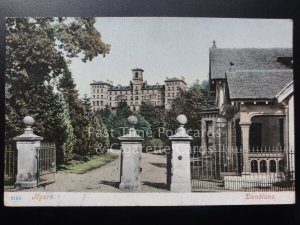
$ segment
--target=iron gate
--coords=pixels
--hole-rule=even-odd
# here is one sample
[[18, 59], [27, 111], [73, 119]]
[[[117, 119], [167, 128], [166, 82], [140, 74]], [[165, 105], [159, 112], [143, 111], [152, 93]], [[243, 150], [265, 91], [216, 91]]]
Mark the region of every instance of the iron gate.
[[[288, 151], [287, 153], [282, 149], [270, 149], [251, 150], [247, 153], [239, 148], [234, 148], [230, 149], [220, 148], [221, 149], [193, 150], [191, 154], [191, 181], [193, 191], [223, 191], [227, 190], [244, 191], [290, 191], [295, 189], [294, 170], [294, 166], [290, 166], [288, 165], [294, 161], [289, 159], [294, 158], [294, 152]], [[241, 176], [243, 167], [243, 154], [248, 154], [249, 158], [249, 177]]]
[[38, 186], [55, 182], [56, 168], [56, 151], [55, 144], [50, 142], [41, 142], [41, 143], [40, 147], [37, 147], [37, 184]]
[[17, 152], [15, 143], [6, 145], [5, 146], [4, 154], [5, 153], [4, 158], [5, 162], [4, 160], [4, 184], [5, 188], [10, 188], [14, 187], [16, 181], [17, 169]]

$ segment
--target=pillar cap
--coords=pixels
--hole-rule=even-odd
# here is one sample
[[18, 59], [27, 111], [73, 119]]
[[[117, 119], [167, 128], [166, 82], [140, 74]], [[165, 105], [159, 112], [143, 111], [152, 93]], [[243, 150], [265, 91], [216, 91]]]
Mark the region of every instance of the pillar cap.
[[187, 123], [187, 117], [183, 114], [179, 114], [181, 115], [178, 115], [176, 119], [179, 123], [179, 124], [184, 125]]
[[18, 141], [42, 141], [44, 138], [40, 136], [33, 134], [30, 135], [24, 134], [21, 135], [13, 138], [13, 140]]
[[139, 136], [134, 128], [129, 128], [129, 133], [118, 138], [121, 141], [128, 141], [128, 142], [132, 141], [136, 142], [137, 141], [143, 141], [144, 139], [143, 137]]
[[35, 121], [34, 118], [33, 118], [30, 116], [25, 116], [23, 120], [24, 125], [27, 127], [32, 127], [32, 125], [33, 125]]
[[138, 135], [134, 127], [138, 122], [138, 120], [136, 116], [132, 115], [130, 116], [129, 116], [127, 120], [128, 122], [129, 129], [128, 130], [128, 134], [122, 136], [118, 138], [121, 141], [128, 141], [128, 142], [132, 141], [136, 142], [143, 141], [144, 139], [144, 138]]
[[136, 117], [132, 115], [130, 116], [129, 116], [127, 120], [128, 122], [129, 127], [134, 127], [138, 122], [138, 121], [137, 117]]
[[181, 114], [177, 116], [176, 120], [179, 122], [180, 126], [177, 130], [175, 135], [169, 137], [169, 140], [189, 140], [189, 141], [193, 139], [193, 138], [186, 133], [186, 128], [185, 130], [184, 126], [187, 122], [187, 117], [183, 114]]
[[33, 132], [32, 125], [34, 124], [35, 120], [30, 116], [25, 116], [23, 120], [23, 122], [26, 128], [24, 129], [24, 133], [21, 135], [13, 138], [13, 140], [18, 141], [39, 141], [43, 140], [43, 137], [36, 135]]

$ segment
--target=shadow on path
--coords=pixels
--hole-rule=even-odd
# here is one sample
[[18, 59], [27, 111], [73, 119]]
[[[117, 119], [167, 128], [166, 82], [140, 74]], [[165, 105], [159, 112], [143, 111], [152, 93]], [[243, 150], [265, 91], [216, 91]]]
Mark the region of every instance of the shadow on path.
[[166, 183], [157, 183], [153, 182], [143, 181], [143, 185], [144, 185], [160, 189], [163, 189], [168, 190], [168, 187]]
[[167, 164], [166, 166], [166, 163], [149, 163], [151, 164], [158, 167], [162, 168], [166, 168]]
[[101, 181], [100, 180], [99, 184], [102, 184], [114, 187], [115, 188], [119, 188], [119, 186], [120, 182], [118, 181], [103, 181], [105, 180]]

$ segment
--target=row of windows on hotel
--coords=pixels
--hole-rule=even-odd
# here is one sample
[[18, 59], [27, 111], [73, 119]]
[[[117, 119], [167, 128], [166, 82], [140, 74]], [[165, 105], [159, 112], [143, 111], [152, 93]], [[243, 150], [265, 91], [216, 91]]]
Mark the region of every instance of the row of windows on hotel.
[[[92, 102], [93, 106], [104, 106], [104, 102], [102, 101], [94, 101]], [[153, 101], [153, 105], [159, 105], [160, 105], [160, 101], [157, 101], [157, 104], [156, 103], [156, 101]], [[171, 103], [171, 99], [167, 99], [167, 103], [169, 104]], [[113, 103], [109, 102], [109, 106], [112, 106], [112, 104]], [[138, 105], [138, 103], [136, 100], [135, 105]], [[132, 106], [133, 104], [132, 100], [131, 102], [130, 102]]]
[[[93, 105], [94, 107], [97, 106], [104, 106], [104, 102], [102, 101], [93, 101]], [[160, 105], [160, 101], [154, 101], [149, 103], [153, 104], [151, 105]], [[112, 106], [113, 106], [114, 103], [111, 103], [111, 102], [107, 105]], [[136, 101], [135, 104], [136, 105], [137, 105], [140, 103]], [[130, 105], [133, 105], [133, 101], [132, 102], [131, 100]]]
[[[166, 82], [166, 86], [180, 85], [180, 82]], [[105, 88], [105, 85], [92, 85], [92, 88]]]
[[[148, 90], [144, 92], [144, 90], [142, 90], [141, 93], [144, 94], [144, 93], [151, 94], [157, 94], [158, 92], [158, 90]], [[127, 94], [130, 95], [128, 94], [133, 94], [133, 91], [119, 91], [119, 95], [120, 93], [121, 95], [125, 94], [123, 95]], [[104, 93], [102, 88], [101, 90], [100, 88], [100, 92], [99, 91], [99, 89], [95, 90], [94, 88], [93, 93], [96, 93]], [[110, 91], [109, 90], [109, 94], [112, 95], [113, 95], [113, 92], [114, 92], [115, 96], [116, 95], [118, 94], [118, 91]], [[137, 94], [139, 94], [139, 92], [137, 91], [134, 92]]]
[[[177, 93], [169, 93], [168, 92], [167, 97], [175, 97], [175, 94]], [[151, 99], [160, 99], [160, 95], [157, 95], [157, 97], [155, 96], [150, 96]], [[109, 97], [109, 99], [110, 101], [115, 100], [117, 100], [117, 95], [113, 100], [112, 97]], [[104, 99], [103, 95], [99, 96], [101, 95], [97, 95], [98, 100], [100, 96], [101, 99]], [[146, 96], [142, 96], [142, 99], [145, 99], [143, 98], [147, 99], [147, 98]], [[135, 96], [135, 100], [138, 100], [138, 96]], [[93, 95], [94, 100], [96, 97], [96, 95]], [[133, 97], [131, 97], [131, 100], [133, 100]], [[127, 99], [127, 95], [125, 98]]]
[[[142, 96], [141, 99], [143, 100], [156, 99], [160, 99], [160, 95], [153, 95], [151, 96]], [[117, 100], [119, 96], [115, 96], [117, 97], [109, 97], [110, 102], [111, 101], [115, 101]], [[98, 94], [97, 96], [98, 100], [100, 96], [101, 99], [105, 99], [103, 95], [99, 96]], [[135, 96], [135, 100], [139, 100], [139, 96]], [[93, 95], [94, 100], [96, 97], [96, 95]], [[133, 100], [133, 96], [131, 96], [130, 99]], [[125, 96], [125, 100], [127, 100], [127, 96]], [[173, 92], [172, 97], [174, 97], [174, 93]], [[169, 95], [168, 95], [169, 97], [171, 96]]]
[[180, 85], [180, 82], [166, 82], [166, 86], [179, 85]]
[[284, 160], [279, 160], [278, 163], [274, 160], [270, 160], [269, 163], [269, 169], [268, 166], [267, 167], [268, 163], [266, 160], [261, 160], [259, 161], [255, 160], [251, 160], [251, 172], [254, 173], [266, 173], [268, 172], [273, 173], [280, 172], [284, 172]]
[[[172, 87], [168, 87], [168, 91], [172, 91], [170, 90], [174, 91], [175, 90], [174, 86]], [[178, 85], [177, 87], [177, 91], [181, 90], [181, 89]]]
[[[103, 89], [93, 89], [93, 93], [104, 93]], [[152, 91], [152, 93], [157, 93], [157, 90], [156, 90], [149, 90], [145, 91], [145, 93], [149, 94]], [[175, 88], [173, 87], [168, 87], [168, 91], [175, 91]], [[126, 91], [119, 91], [119, 95], [120, 94], [126, 94]], [[127, 94], [131, 94], [134, 92], [132, 91], [127, 91]], [[176, 90], [178, 91], [182, 89], [178, 86]], [[114, 91], [114, 92], [116, 96], [118, 91]], [[141, 93], [144, 94], [144, 89], [143, 91], [142, 89]], [[110, 91], [109, 94], [112, 95], [112, 91]], [[136, 94], [138, 94], [138, 91], [136, 91]]]
[[93, 89], [98, 88], [105, 88], [105, 85], [92, 85], [92, 88], [95, 88]]

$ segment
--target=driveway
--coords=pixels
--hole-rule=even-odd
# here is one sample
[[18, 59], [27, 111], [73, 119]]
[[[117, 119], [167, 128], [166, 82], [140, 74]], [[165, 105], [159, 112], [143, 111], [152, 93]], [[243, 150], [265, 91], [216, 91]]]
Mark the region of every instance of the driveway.
[[[118, 187], [120, 181], [120, 150], [115, 150], [112, 152], [119, 155], [117, 159], [101, 167], [83, 174], [71, 174], [64, 171], [58, 171], [56, 177], [56, 182], [52, 184], [47, 185], [43, 187], [34, 188], [22, 190], [23, 191], [36, 191], [59, 192], [121, 192]], [[166, 157], [165, 155], [149, 153], [142, 153], [142, 170], [141, 175], [142, 185], [141, 192], [167, 192], [166, 177]]]

